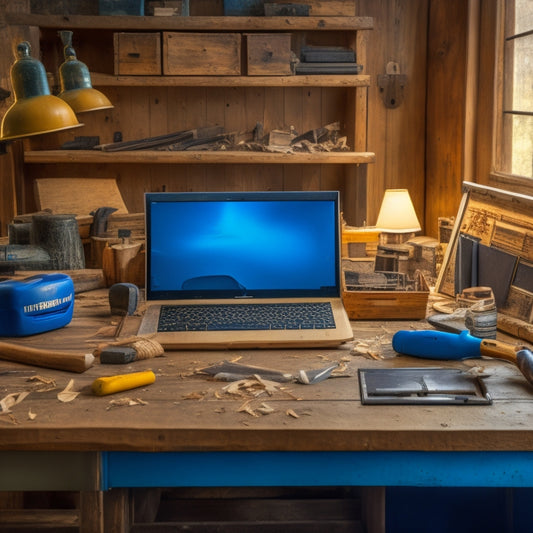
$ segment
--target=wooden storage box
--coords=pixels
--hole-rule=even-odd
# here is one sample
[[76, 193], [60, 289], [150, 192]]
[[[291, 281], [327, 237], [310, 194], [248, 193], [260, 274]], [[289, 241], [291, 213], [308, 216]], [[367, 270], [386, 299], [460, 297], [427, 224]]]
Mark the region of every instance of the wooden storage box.
[[429, 294], [429, 291], [343, 291], [343, 301], [348, 317], [352, 320], [417, 320], [426, 318], [426, 311]]
[[426, 317], [429, 294], [429, 288], [424, 277], [420, 276], [413, 290], [347, 290], [343, 279], [343, 291], [342, 298], [348, 317], [352, 320], [372, 320], [376, 319], [385, 320], [418, 320]]
[[256, 33], [254, 34], [245, 34], [246, 41], [247, 75], [291, 75], [291, 70], [290, 62], [291, 60], [291, 34], [275, 34]]
[[163, 32], [163, 74], [168, 75], [241, 75], [241, 35], [236, 33], [197, 33]]
[[122, 32], [114, 34], [114, 69], [115, 75], [161, 75], [161, 37], [159, 32], [153, 33], [143, 33]]

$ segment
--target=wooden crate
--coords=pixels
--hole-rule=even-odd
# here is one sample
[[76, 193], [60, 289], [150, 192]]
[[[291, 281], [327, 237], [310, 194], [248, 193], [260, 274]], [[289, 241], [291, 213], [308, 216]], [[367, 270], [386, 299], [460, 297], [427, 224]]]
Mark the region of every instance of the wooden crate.
[[257, 33], [253, 34], [245, 34], [246, 42], [247, 75], [291, 75], [291, 70], [290, 62], [291, 60], [291, 35], [282, 33], [276, 34]]
[[372, 320], [376, 319], [385, 320], [404, 320], [424, 319], [426, 316], [426, 312], [429, 294], [429, 290], [425, 291], [343, 291], [343, 303], [349, 318], [352, 320]]
[[163, 32], [163, 74], [168, 75], [241, 75], [241, 35], [236, 33], [199, 33]]
[[120, 32], [114, 34], [114, 69], [115, 75], [161, 75], [161, 37], [159, 32], [149, 33]]
[[417, 281], [413, 286], [413, 290], [346, 290], [343, 273], [343, 289], [342, 298], [348, 317], [352, 320], [407, 320], [422, 319], [426, 317], [429, 294], [429, 288], [423, 275], [417, 276]]

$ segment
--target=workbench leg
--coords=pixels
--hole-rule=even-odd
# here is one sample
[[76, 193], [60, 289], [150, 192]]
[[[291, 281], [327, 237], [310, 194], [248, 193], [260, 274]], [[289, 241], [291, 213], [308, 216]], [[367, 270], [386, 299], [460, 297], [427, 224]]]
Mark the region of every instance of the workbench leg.
[[104, 529], [105, 533], [129, 533], [133, 522], [133, 510], [132, 499], [129, 488], [120, 488], [118, 489], [112, 489], [104, 493]]
[[79, 512], [80, 522], [79, 533], [104, 533], [104, 516], [103, 493], [100, 491], [82, 491], [80, 494], [80, 510]]
[[386, 492], [385, 487], [364, 487], [362, 490], [362, 515], [366, 533], [385, 533], [386, 529], [385, 517], [386, 501], [385, 502]]

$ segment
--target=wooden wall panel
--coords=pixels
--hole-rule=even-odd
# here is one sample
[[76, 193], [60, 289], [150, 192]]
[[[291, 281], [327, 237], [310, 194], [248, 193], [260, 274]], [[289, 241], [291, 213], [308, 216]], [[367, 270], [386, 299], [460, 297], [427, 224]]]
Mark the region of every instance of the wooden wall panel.
[[[374, 17], [374, 29], [367, 34], [365, 73], [372, 75], [372, 84], [368, 91], [368, 150], [376, 152], [376, 164], [368, 166], [367, 197], [367, 224], [375, 224], [385, 188], [408, 188], [422, 225], [424, 220], [425, 198], [424, 194], [425, 172], [426, 59], [426, 45], [428, 10], [428, 0], [359, 0], [357, 14]], [[404, 90], [404, 100], [396, 109], [385, 108], [377, 83], [378, 75], [385, 73], [388, 62], [398, 62], [401, 74], [407, 75], [407, 84]]]
[[465, 117], [468, 11], [468, 3], [463, 0], [430, 0], [430, 17], [428, 39], [428, 102], [426, 138], [427, 147], [426, 210], [425, 220], [426, 232], [433, 235], [437, 234], [439, 217], [456, 215], [460, 204], [464, 167]]

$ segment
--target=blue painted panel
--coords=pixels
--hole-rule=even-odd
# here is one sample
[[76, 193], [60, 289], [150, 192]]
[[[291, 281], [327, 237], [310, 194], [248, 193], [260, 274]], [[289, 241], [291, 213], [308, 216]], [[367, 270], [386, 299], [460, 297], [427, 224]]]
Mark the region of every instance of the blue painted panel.
[[533, 452], [280, 452], [180, 452], [172, 453], [105, 452], [103, 456], [102, 484], [104, 490], [115, 487], [183, 487], [234, 486], [403, 486], [446, 487], [533, 487]]

